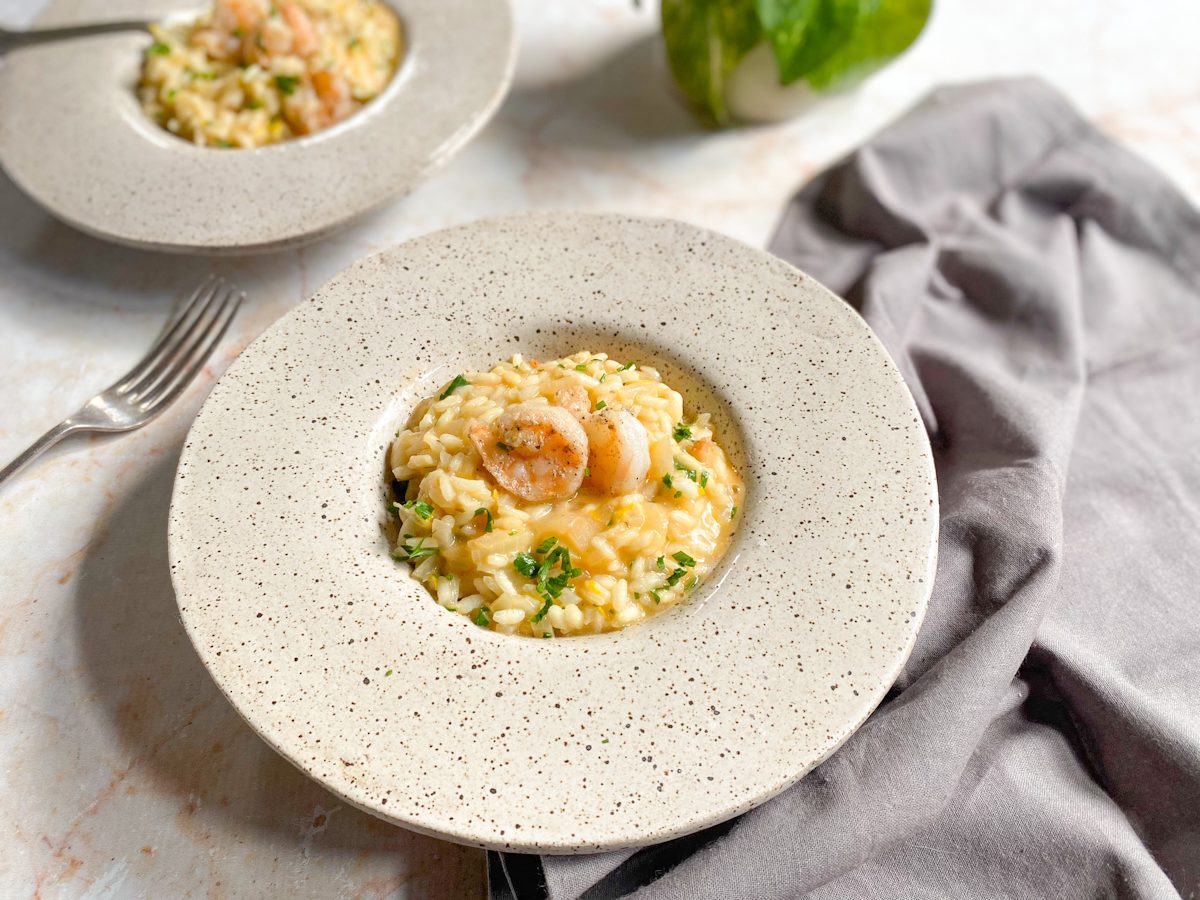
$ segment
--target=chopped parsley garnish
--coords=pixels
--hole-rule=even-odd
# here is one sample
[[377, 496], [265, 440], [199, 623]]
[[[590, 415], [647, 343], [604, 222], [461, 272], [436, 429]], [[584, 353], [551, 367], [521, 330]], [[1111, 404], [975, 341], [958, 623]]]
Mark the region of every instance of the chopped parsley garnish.
[[410, 562], [414, 562], [437, 553], [437, 548], [433, 547], [423, 547], [423, 538], [417, 540], [415, 544], [403, 544], [397, 549], [396, 554], [405, 554], [402, 556], [397, 555], [397, 558]]
[[166, 55], [170, 53], [171, 49], [167, 43], [160, 41], [156, 41], [151, 44], [147, 51], [150, 55]]
[[590, 477], [590, 468], [585, 467], [583, 474], [585, 478]]
[[623, 372], [633, 368], [636, 364], [632, 362], [630, 362], [615, 370], [618, 372]]
[[484, 515], [486, 518], [486, 523], [484, 529], [485, 533], [491, 533], [493, 530], [493, 517], [491, 511], [485, 508], [480, 508], [474, 511], [474, 516]]
[[667, 587], [673, 587], [686, 575], [686, 571], [682, 568], [676, 568], [667, 578], [666, 583]]
[[489, 614], [487, 606], [480, 606], [471, 620], [478, 626], [483, 627], [487, 627], [489, 623]]
[[675, 469], [683, 472], [688, 479], [694, 482], [698, 482], [698, 477], [697, 472], [675, 461], [674, 466]]
[[673, 487], [673, 482], [672, 478], [670, 474], [663, 474], [662, 482], [665, 486], [669, 488]]
[[665, 571], [665, 559], [663, 556], [659, 556], [655, 562], [655, 567], [660, 571]]
[[657, 605], [661, 603], [661, 598], [657, 590], [653, 590], [648, 593]]
[[595, 404], [595, 410], [599, 411], [600, 410], [604, 409], [607, 405], [605, 401], [601, 400]]
[[536, 578], [540, 573], [540, 564], [531, 553], [520, 553], [514, 558], [513, 565], [517, 572], [528, 578]]
[[606, 738], [601, 741], [602, 744], [607, 744], [609, 743], [609, 739]]
[[730, 510], [729, 517], [731, 521], [736, 517], [738, 510], [738, 505], [733, 505]]
[[575, 371], [583, 372], [587, 372], [587, 363], [578, 364], [574, 367]]
[[393, 670], [389, 668], [390, 669], [387, 669], [385, 673], [384, 672], [385, 677], [389, 677], [393, 674]]
[[706, 471], [701, 471], [700, 477], [699, 484], [701, 488], [705, 488], [709, 480], [710, 474]]
[[672, 558], [676, 560], [680, 565], [688, 567], [693, 567], [696, 565], [696, 561], [689, 555], [686, 552], [680, 551], [672, 554]]
[[468, 386], [470, 383], [461, 373], [453, 379], [439, 397], [439, 400], [444, 400], [460, 387]]
[[412, 511], [420, 518], [427, 521], [432, 515], [434, 510], [431, 504], [424, 501], [413, 501], [409, 500], [402, 504], [403, 507]]
[[542, 607], [539, 610], [533, 617], [531, 621], [535, 624], [540, 622], [545, 616], [553, 605], [553, 597], [547, 596]]
[[689, 426], [681, 422], [674, 427], [673, 434], [674, 439], [676, 442], [680, 442], [690, 439], [692, 436], [692, 431]]
[[599, 383], [604, 383], [606, 379], [607, 375], [607, 373], [602, 373], [599, 378]]
[[[533, 553], [524, 552], [515, 556], [513, 564], [516, 571], [527, 578], [536, 580], [536, 589], [544, 602], [539, 612], [535, 614], [531, 621], [537, 624], [547, 614], [555, 599], [559, 597], [572, 578], [582, 575], [582, 570], [571, 565], [570, 551], [553, 537], [548, 537], [535, 548]], [[534, 553], [543, 557], [540, 563]], [[554, 573], [556, 565], [560, 571]]]
[[300, 80], [298, 76], [286, 75], [276, 75], [274, 81], [279, 90], [286, 96], [290, 96], [295, 92]]
[[506, 452], [510, 452], [513, 448], [509, 445], [503, 442], [496, 442], [496, 447], [501, 450]]

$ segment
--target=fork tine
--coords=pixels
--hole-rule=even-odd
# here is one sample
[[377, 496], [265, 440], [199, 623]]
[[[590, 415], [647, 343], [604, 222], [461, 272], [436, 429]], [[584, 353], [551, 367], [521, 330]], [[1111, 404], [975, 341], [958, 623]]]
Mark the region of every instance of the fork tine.
[[213, 353], [235, 317], [246, 294], [229, 288], [223, 296], [220, 307], [205, 332], [196, 339], [185, 356], [180, 358], [169, 378], [164, 379], [142, 403], [147, 413], [153, 415], [174, 401], [193, 380]]
[[195, 342], [196, 336], [208, 328], [219, 309], [222, 292], [230, 290], [220, 278], [209, 286], [202, 298], [180, 323], [175, 335], [159, 352], [155, 360], [142, 377], [128, 388], [127, 394], [132, 401], [141, 402], [165, 380], [169, 378], [180, 354], [186, 355], [188, 346]]
[[197, 308], [203, 309], [206, 300], [221, 279], [210, 274], [196, 287], [186, 303], [180, 306], [168, 321], [152, 347], [123, 378], [118, 381], [111, 389], [123, 394], [132, 392], [134, 388], [153, 373], [156, 366], [162, 362], [163, 354], [167, 346], [175, 341], [181, 328]]

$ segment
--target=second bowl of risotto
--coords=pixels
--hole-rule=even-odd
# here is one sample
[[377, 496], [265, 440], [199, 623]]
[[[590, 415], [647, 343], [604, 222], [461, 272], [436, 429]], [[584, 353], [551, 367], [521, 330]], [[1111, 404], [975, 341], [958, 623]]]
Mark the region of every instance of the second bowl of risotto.
[[[0, 65], [0, 164], [21, 188], [59, 218], [95, 235], [135, 246], [184, 252], [245, 253], [272, 250], [312, 240], [407, 192], [464, 146], [491, 117], [508, 88], [516, 55], [509, 0], [211, 0], [188, 10], [169, 0], [142, 0], [124, 14], [145, 16], [152, 24], [148, 32], [119, 32], [21, 49]], [[46, 26], [106, 20], [114, 15], [103, 0], [51, 0], [36, 22]]]
[[396, 824], [459, 842], [522, 852], [593, 852], [662, 841], [729, 818], [792, 784], [841, 744], [883, 698], [912, 646], [929, 593], [936, 550], [936, 488], [929, 446], [912, 398], [886, 352], [854, 311], [811, 279], [760, 251], [683, 223], [605, 216], [545, 214], [477, 222], [418, 238], [354, 265], [258, 338], [224, 375], [202, 408], [182, 451], [170, 516], [168, 548], [181, 617], [203, 663], [248, 722], [279, 752], [347, 801]]

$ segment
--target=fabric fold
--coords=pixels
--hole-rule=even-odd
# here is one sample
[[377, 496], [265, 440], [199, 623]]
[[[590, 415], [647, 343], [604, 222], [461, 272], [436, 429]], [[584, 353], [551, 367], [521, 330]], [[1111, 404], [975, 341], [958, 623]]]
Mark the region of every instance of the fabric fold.
[[940, 559], [930, 606], [913, 654], [888, 699], [843, 748], [792, 788], [736, 820], [682, 840], [633, 852], [541, 860], [549, 898], [691, 900], [695, 898], [1042, 897], [1168, 897], [1200, 893], [1200, 461], [1200, 419], [1193, 410], [1200, 377], [1200, 216], [1162, 176], [1086, 124], [1062, 97], [1041, 82], [1023, 79], [944, 88], [803, 189], [788, 206], [770, 249], [839, 292], [863, 314], [897, 361], [918, 402], [934, 447], [942, 511]]

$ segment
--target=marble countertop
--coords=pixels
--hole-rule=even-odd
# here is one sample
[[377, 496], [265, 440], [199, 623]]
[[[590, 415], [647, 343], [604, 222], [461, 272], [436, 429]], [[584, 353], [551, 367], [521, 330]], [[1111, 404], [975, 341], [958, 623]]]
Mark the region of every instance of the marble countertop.
[[[103, 244], [53, 221], [0, 174], [0, 377], [9, 398], [0, 408], [0, 459], [5, 461], [127, 368], [149, 345], [173, 301], [212, 267], [242, 283], [251, 298], [218, 357], [177, 405], [144, 430], [116, 438], [77, 439], [57, 448], [0, 492], [0, 805], [9, 836], [0, 846], [0, 897], [478, 897], [484, 892], [483, 853], [406, 833], [343, 804], [278, 757], [248, 729], [206, 676], [179, 624], [167, 570], [164, 527], [174, 468], [187, 427], [218, 374], [255, 335], [351, 261], [417, 234], [491, 214], [566, 207], [681, 218], [763, 246], [787, 196], [814, 173], [885, 123], [936, 84], [1002, 74], [1037, 73], [1065, 91], [1093, 120], [1166, 171], [1193, 198], [1200, 198], [1200, 6], [1189, 0], [1148, 4], [1133, 0], [1014, 1], [1002, 4], [939, 0], [929, 28], [909, 55], [856, 91], [787, 124], [713, 134], [699, 131], [673, 98], [654, 33], [655, 13], [625, 0], [515, 0], [521, 52], [514, 89], [495, 120], [452, 164], [406, 199], [317, 245], [274, 255], [225, 261], [156, 255]], [[0, 22], [20, 25], [37, 12], [30, 0], [0, 0]]]

